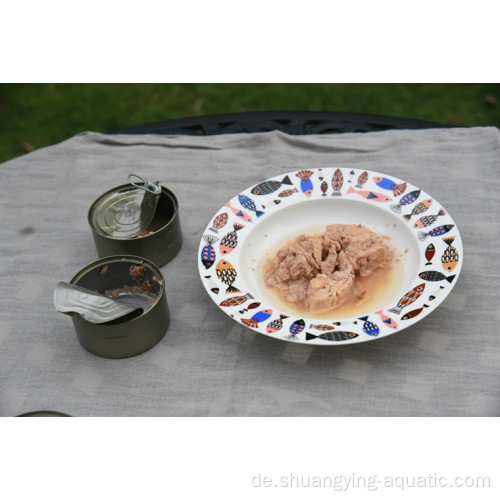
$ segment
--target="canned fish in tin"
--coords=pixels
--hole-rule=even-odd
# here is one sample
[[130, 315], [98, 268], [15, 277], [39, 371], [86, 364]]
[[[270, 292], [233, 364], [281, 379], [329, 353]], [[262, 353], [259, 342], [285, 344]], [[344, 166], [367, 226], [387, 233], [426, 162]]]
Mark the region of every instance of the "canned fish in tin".
[[[104, 193], [91, 205], [88, 215], [88, 221], [92, 231], [94, 240], [99, 257], [122, 254], [143, 256], [160, 267], [166, 264], [176, 256], [182, 245], [182, 234], [180, 225], [178, 201], [173, 192], [157, 183], [152, 183], [132, 173], [129, 177], [129, 184], [120, 185]], [[140, 178], [142, 182], [136, 183], [131, 181], [132, 176]]]
[[141, 305], [142, 313], [132, 319], [121, 318], [105, 323], [91, 323], [78, 314], [71, 315], [73, 323], [80, 344], [91, 353], [106, 358], [125, 358], [140, 354], [155, 346], [164, 336], [168, 328], [170, 319], [163, 277], [159, 269], [151, 262], [141, 257], [126, 255], [118, 255], [97, 260], [81, 270], [71, 279], [70, 284], [79, 286], [119, 300]]

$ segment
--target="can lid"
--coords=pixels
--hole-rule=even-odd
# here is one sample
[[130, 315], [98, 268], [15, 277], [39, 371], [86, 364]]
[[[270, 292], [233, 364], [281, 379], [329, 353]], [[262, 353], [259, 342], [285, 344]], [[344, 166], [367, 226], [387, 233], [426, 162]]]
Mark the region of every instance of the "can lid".
[[[95, 228], [109, 236], [120, 239], [126, 239], [138, 236], [147, 229], [153, 218], [161, 192], [161, 188], [158, 180], [154, 183], [136, 174], [130, 174], [128, 178], [129, 186], [113, 191], [100, 199], [94, 208], [91, 218]], [[136, 182], [135, 179], [139, 179], [141, 183]]]
[[105, 323], [121, 318], [140, 315], [144, 311], [150, 308], [149, 302], [151, 298], [148, 296], [145, 300], [144, 296], [137, 294], [131, 294], [125, 297], [121, 297], [114, 299], [83, 287], [63, 282], [59, 282], [54, 289], [53, 298], [54, 305], [57, 311], [67, 314], [78, 313], [84, 319], [89, 322], [98, 324]]

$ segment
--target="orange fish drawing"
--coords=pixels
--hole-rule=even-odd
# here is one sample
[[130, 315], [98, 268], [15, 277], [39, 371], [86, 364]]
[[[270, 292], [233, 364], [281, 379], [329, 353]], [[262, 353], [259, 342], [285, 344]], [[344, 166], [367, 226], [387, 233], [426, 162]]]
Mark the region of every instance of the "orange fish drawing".
[[254, 299], [254, 298], [249, 292], [245, 295], [235, 297], [231, 297], [222, 301], [219, 305], [223, 307], [231, 307], [243, 304], [245, 302], [249, 299]]
[[396, 314], [400, 314], [403, 308], [404, 308], [411, 304], [419, 298], [423, 292], [425, 288], [425, 283], [421, 283], [421, 284], [415, 287], [411, 290], [406, 293], [398, 302], [396, 306], [388, 311]]
[[402, 217], [409, 221], [413, 215], [419, 215], [429, 209], [433, 202], [433, 199], [426, 199], [419, 203], [415, 206], [410, 214], [406, 214]]
[[231, 293], [240, 292], [240, 290], [232, 285], [238, 275], [232, 264], [225, 259], [221, 259], [216, 266], [216, 272], [217, 276], [222, 282], [228, 286], [225, 293]]
[[443, 254], [441, 258], [442, 265], [445, 271], [452, 272], [458, 264], [459, 256], [458, 251], [451, 245], [454, 241], [455, 237], [451, 237], [449, 238], [443, 238], [443, 241], [448, 245]]

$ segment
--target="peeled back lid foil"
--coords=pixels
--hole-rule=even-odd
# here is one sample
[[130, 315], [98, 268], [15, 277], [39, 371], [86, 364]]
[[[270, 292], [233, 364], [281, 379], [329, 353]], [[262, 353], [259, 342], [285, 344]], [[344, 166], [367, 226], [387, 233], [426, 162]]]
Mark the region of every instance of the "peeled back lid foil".
[[[147, 228], [152, 221], [161, 192], [159, 182], [153, 183], [135, 174], [129, 174], [128, 179], [130, 186], [113, 191], [99, 201], [96, 205], [91, 215], [91, 222], [96, 229], [104, 234], [117, 239], [128, 239], [140, 236]], [[138, 184], [133, 181], [134, 177], [141, 180], [143, 184]]]

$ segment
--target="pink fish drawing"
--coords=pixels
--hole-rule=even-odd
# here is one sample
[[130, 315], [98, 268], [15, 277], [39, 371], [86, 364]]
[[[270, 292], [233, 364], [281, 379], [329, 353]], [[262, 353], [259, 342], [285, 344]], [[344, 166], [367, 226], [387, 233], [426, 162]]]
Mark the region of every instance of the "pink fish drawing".
[[347, 194], [355, 193], [367, 199], [367, 200], [381, 202], [387, 202], [392, 201], [392, 199], [384, 194], [371, 191], [365, 191], [357, 190], [350, 186], [347, 192]]
[[246, 222], [253, 222], [253, 219], [245, 212], [239, 208], [236, 208], [231, 205], [229, 201], [224, 205], [224, 206], [230, 209], [235, 215], [241, 219]]
[[379, 311], [375, 312], [375, 314], [378, 314], [384, 324], [391, 328], [396, 329], [398, 328], [398, 325], [396, 321], [383, 313], [383, 309]]

